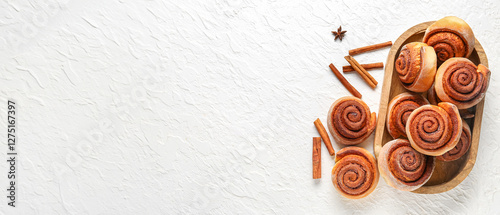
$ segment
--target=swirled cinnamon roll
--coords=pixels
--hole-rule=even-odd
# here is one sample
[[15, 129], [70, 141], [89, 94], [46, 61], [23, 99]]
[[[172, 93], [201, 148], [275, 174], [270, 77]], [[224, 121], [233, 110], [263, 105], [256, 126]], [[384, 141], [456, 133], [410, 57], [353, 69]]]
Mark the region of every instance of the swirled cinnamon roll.
[[435, 91], [440, 100], [455, 104], [460, 109], [465, 109], [473, 106], [480, 102], [484, 97], [488, 87], [491, 73], [488, 68], [481, 64], [477, 66], [472, 62], [465, 58], [450, 58], [440, 66], [437, 72], [435, 80]]
[[454, 16], [448, 16], [437, 21], [428, 27], [423, 38], [423, 42], [433, 47], [437, 55], [439, 63], [441, 63], [452, 57], [469, 57], [474, 48], [475, 42], [475, 38], [472, 30], [468, 24], [463, 20]]
[[379, 154], [378, 161], [378, 165], [381, 176], [383, 177], [387, 184], [397, 189], [405, 191], [412, 191], [417, 189], [426, 183], [430, 178], [433, 172], [435, 166], [434, 157], [422, 154], [412, 148], [409, 141], [405, 139], [397, 139], [390, 141], [383, 146]]
[[442, 102], [437, 105], [439, 106], [431, 105], [424, 105], [414, 110], [408, 118], [406, 129], [406, 133], [413, 148], [423, 154], [433, 156], [439, 156], [454, 148], [459, 141], [462, 130], [462, 121], [460, 117], [459, 112], [456, 106], [447, 102]]
[[393, 138], [407, 137], [405, 128], [408, 118], [412, 111], [421, 106], [429, 103], [424, 97], [418, 94], [411, 93], [405, 92], [407, 93], [402, 93], [394, 97], [389, 104], [387, 114], [386, 126], [389, 133]]
[[329, 131], [336, 142], [346, 145], [355, 145], [360, 143], [367, 139], [372, 132], [374, 131], [376, 123], [376, 113], [371, 113], [369, 107], [361, 99], [351, 96], [346, 96], [335, 101], [331, 106], [329, 111], [327, 120]]
[[332, 170], [332, 182], [337, 191], [344, 196], [351, 199], [359, 199], [367, 196], [374, 190], [378, 183], [379, 175], [375, 159], [366, 149], [352, 146], [341, 149], [337, 154], [335, 160], [336, 162]]
[[463, 128], [461, 136], [459, 141], [455, 147], [449, 151], [442, 155], [437, 157], [437, 159], [444, 161], [453, 161], [458, 159], [465, 155], [469, 149], [471, 144], [471, 133], [470, 128], [467, 123], [463, 120]]
[[436, 54], [433, 48], [424, 43], [417, 42], [413, 42], [407, 44], [403, 46], [397, 59], [395, 63], [395, 68], [404, 87], [409, 90], [415, 92], [424, 92], [428, 90], [433, 83], [436, 71], [437, 61]]

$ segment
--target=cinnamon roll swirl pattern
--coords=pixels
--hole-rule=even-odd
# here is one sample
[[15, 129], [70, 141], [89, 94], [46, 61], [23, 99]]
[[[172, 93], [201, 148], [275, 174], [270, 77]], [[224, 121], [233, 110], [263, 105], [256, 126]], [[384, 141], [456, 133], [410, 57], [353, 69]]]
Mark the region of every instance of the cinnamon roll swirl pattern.
[[367, 196], [374, 190], [378, 183], [379, 175], [375, 159], [368, 151], [362, 148], [352, 146], [344, 148], [337, 153], [335, 160], [336, 162], [332, 170], [332, 182], [337, 191], [344, 196], [351, 199], [359, 199]]
[[417, 189], [426, 183], [430, 178], [433, 172], [435, 166], [434, 157], [422, 154], [412, 148], [409, 141], [405, 139], [396, 139], [391, 141], [390, 141], [383, 146], [379, 154], [378, 161], [378, 165], [380, 172], [386, 183], [395, 188], [404, 191], [412, 191]]
[[438, 160], [447, 161], [453, 161], [458, 159], [465, 155], [468, 150], [469, 150], [471, 143], [471, 133], [470, 128], [467, 123], [463, 120], [463, 128], [461, 136], [459, 141], [455, 147], [449, 151], [442, 155], [437, 157]]
[[436, 71], [437, 61], [436, 54], [433, 48], [424, 43], [417, 42], [413, 42], [407, 44], [403, 46], [397, 59], [396, 58], [395, 67], [401, 81], [404, 87], [409, 90], [415, 92], [424, 92], [428, 90], [433, 83]]
[[442, 102], [437, 105], [439, 106], [429, 105], [424, 105], [414, 110], [408, 118], [406, 129], [406, 133], [411, 144], [414, 149], [423, 154], [433, 156], [439, 156], [454, 148], [457, 144], [460, 138], [462, 131], [462, 121], [460, 117], [459, 112], [456, 106], [450, 103]]
[[371, 113], [369, 107], [361, 99], [351, 96], [343, 97], [335, 101], [331, 106], [328, 115], [327, 121], [329, 130], [336, 142], [346, 145], [355, 145], [360, 143], [367, 139], [372, 132], [374, 131], [376, 123], [376, 113]]
[[423, 42], [433, 47], [437, 55], [439, 63], [441, 63], [452, 57], [469, 57], [473, 50], [475, 43], [475, 38], [471, 28], [464, 20], [454, 16], [448, 16], [437, 21], [428, 27], [424, 36]]
[[401, 93], [393, 98], [389, 104], [387, 118], [386, 123], [387, 129], [390, 135], [394, 138], [407, 137], [405, 129], [406, 124], [408, 118], [412, 111], [421, 106], [429, 103], [424, 97], [418, 94], [408, 93]]
[[480, 102], [484, 97], [488, 86], [491, 73], [488, 68], [481, 64], [475, 66], [473, 62], [465, 58], [450, 58], [440, 66], [437, 72], [435, 80], [435, 91], [440, 100], [455, 104], [460, 109], [465, 109], [473, 106]]

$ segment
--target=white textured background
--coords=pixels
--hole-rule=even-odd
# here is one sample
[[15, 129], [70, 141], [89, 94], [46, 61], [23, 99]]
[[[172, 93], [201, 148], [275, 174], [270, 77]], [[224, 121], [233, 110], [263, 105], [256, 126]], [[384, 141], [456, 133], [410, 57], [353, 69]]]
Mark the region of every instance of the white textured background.
[[[32, 1], [0, 0], [0, 160], [6, 159], [6, 101], [13, 98], [18, 104], [18, 207], [13, 210], [6, 206], [7, 162], [0, 162], [0, 214], [181, 214], [185, 213], [232, 214], [356, 214], [379, 213], [416, 214], [499, 213], [500, 197], [499, 115], [500, 111], [498, 74], [500, 51], [500, 3], [496, 1], [441, 1], [437, 3], [424, 1], [386, 2], [352, 0], [338, 1], [223, 1], [109, 1], [97, 0], [75, 1]], [[318, 116], [325, 124], [328, 107], [338, 98], [349, 94], [333, 75], [327, 65], [332, 62], [339, 67], [347, 64], [343, 57], [352, 48], [396, 39], [406, 29], [421, 22], [439, 19], [446, 15], [457, 15], [468, 22], [488, 55], [492, 75], [485, 108], [477, 163], [468, 178], [452, 191], [434, 195], [422, 195], [394, 190], [381, 179], [376, 191], [363, 200], [346, 200], [338, 194], [330, 181], [330, 172], [334, 163], [324, 146], [322, 151], [323, 179], [312, 181], [311, 164], [312, 137], [318, 135], [312, 123]], [[372, 91], [357, 74], [346, 74], [346, 78], [356, 86], [371, 109], [377, 113], [381, 84]], [[361, 63], [386, 61], [387, 49], [357, 56]], [[341, 25], [347, 33], [343, 41], [334, 41], [331, 32]], [[384, 70], [370, 72], [381, 83]], [[372, 151], [373, 137], [361, 145]]]

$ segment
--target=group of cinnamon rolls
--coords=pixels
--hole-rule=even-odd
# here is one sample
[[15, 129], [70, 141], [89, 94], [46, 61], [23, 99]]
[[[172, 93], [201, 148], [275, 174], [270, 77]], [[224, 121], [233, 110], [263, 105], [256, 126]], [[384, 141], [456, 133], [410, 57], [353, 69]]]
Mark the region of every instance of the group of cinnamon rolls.
[[415, 42], [409, 43], [403, 46], [397, 59], [395, 64], [395, 68], [404, 87], [410, 91], [420, 93], [428, 91], [436, 94], [440, 101], [449, 102], [455, 105], [460, 109], [465, 109], [476, 105], [485, 95], [490, 76], [490, 72], [488, 68], [482, 64], [476, 65], [468, 59], [474, 49], [475, 39], [473, 32], [467, 23], [458, 17], [451, 16], [438, 20], [427, 28], [422, 42]]
[[372, 192], [378, 184], [379, 176], [375, 159], [368, 151], [363, 148], [354, 146], [366, 140], [375, 129], [376, 121], [376, 113], [371, 113], [369, 108], [365, 102], [358, 98], [353, 96], [347, 96], [339, 99], [332, 104], [329, 111], [327, 121], [328, 127], [331, 134], [336, 142], [348, 146], [340, 150], [335, 157], [335, 164], [332, 171], [332, 181], [334, 186], [340, 194], [348, 198], [355, 199], [363, 198]]
[[[388, 132], [395, 139], [383, 145], [377, 160], [367, 151], [360, 147], [353, 146], [366, 140], [375, 129], [376, 116], [361, 99], [351, 96], [341, 98], [333, 103], [328, 114], [328, 128], [336, 142], [349, 146], [338, 152], [335, 165], [332, 171], [332, 181], [336, 189], [344, 196], [355, 199], [365, 197], [373, 191], [378, 182], [379, 173], [389, 185], [400, 190], [409, 191], [416, 190], [427, 182], [433, 173], [436, 159], [447, 161], [457, 160], [467, 152], [471, 143], [471, 132], [467, 122], [460, 117], [459, 109], [471, 108], [480, 102], [485, 96], [491, 72], [483, 64], [476, 65], [468, 59], [474, 48], [475, 38], [469, 25], [457, 17], [446, 17], [429, 26], [422, 42], [412, 42], [403, 46], [395, 64], [395, 68], [403, 86], [409, 91], [395, 96], [389, 104], [386, 123]], [[421, 93], [427, 93], [432, 99], [432, 105]]]
[[[427, 182], [433, 173], [436, 159], [443, 161], [453, 161], [461, 158], [469, 150], [471, 143], [471, 133], [470, 128], [466, 121], [461, 118], [459, 110], [471, 108], [476, 105], [484, 98], [490, 78], [490, 70], [482, 64], [476, 65], [468, 59], [474, 49], [475, 39], [473, 32], [467, 23], [459, 18], [450, 16], [439, 20], [427, 28], [422, 42], [412, 42], [403, 46], [395, 64], [396, 71], [403, 86], [409, 91], [395, 96], [389, 104], [386, 123], [388, 132], [395, 139], [383, 145], [378, 158], [378, 165], [380, 173], [389, 185], [400, 190], [409, 191], [416, 190]], [[421, 93], [427, 92], [428, 101]]]

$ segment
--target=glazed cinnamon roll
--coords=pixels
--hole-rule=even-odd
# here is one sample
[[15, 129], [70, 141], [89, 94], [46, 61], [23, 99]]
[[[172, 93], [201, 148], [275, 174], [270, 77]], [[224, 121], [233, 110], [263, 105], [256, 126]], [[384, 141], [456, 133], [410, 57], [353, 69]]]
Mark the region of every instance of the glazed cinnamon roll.
[[408, 118], [406, 129], [406, 133], [413, 148], [423, 154], [433, 156], [439, 156], [454, 148], [457, 144], [460, 138], [462, 131], [462, 121], [460, 117], [459, 112], [456, 106], [447, 102], [442, 102], [437, 105], [439, 106], [429, 105], [424, 105], [414, 110]]
[[390, 141], [383, 146], [379, 154], [378, 161], [378, 165], [380, 172], [386, 183], [395, 188], [404, 191], [412, 191], [417, 189], [426, 183], [430, 178], [433, 172], [435, 166], [434, 157], [422, 154], [412, 148], [409, 141], [405, 139], [396, 139], [391, 141]]
[[332, 170], [332, 181], [334, 186], [339, 193], [345, 197], [352, 199], [359, 199], [367, 196], [374, 190], [378, 183], [379, 175], [375, 159], [368, 151], [362, 148], [352, 146], [341, 149], [337, 154], [335, 160], [335, 164]]
[[471, 143], [471, 133], [470, 128], [467, 123], [463, 120], [463, 128], [461, 136], [459, 141], [455, 147], [449, 151], [442, 155], [437, 157], [437, 159], [444, 161], [453, 161], [458, 159], [464, 155], [465, 155], [468, 150], [469, 150]]
[[372, 132], [374, 131], [376, 122], [376, 113], [371, 113], [369, 107], [361, 99], [351, 96], [346, 96], [335, 101], [331, 106], [329, 111], [327, 121], [329, 130], [336, 142], [346, 145], [355, 145], [360, 143], [367, 139]]
[[418, 94], [411, 93], [402, 93], [394, 97], [389, 104], [387, 118], [386, 123], [387, 129], [390, 135], [394, 138], [407, 137], [405, 129], [406, 124], [408, 118], [412, 111], [421, 106], [429, 103], [425, 98]]
[[474, 49], [475, 42], [475, 38], [471, 28], [464, 20], [454, 16], [448, 16], [437, 21], [428, 27], [423, 38], [423, 42], [433, 47], [437, 55], [439, 63], [441, 63], [452, 57], [469, 57]]
[[455, 104], [460, 109], [465, 109], [473, 106], [480, 102], [484, 97], [489, 83], [491, 71], [488, 68], [481, 64], [475, 66], [473, 62], [465, 58], [450, 58], [440, 66], [437, 72], [435, 80], [435, 91], [440, 100]]
[[409, 90], [415, 92], [424, 92], [428, 90], [433, 83], [436, 71], [437, 61], [436, 54], [433, 48], [424, 43], [417, 42], [413, 42], [407, 44], [403, 46], [397, 59], [395, 63], [395, 67], [401, 81], [404, 87]]

